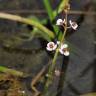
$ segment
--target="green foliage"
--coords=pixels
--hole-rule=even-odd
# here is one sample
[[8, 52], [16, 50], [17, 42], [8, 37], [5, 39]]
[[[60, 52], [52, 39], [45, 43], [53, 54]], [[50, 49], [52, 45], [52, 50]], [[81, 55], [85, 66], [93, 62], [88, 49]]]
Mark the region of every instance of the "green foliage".
[[26, 77], [28, 75], [26, 75], [22, 72], [12, 69], [6, 68], [8, 67], [0, 66], [0, 72], [1, 72], [13, 75], [20, 77]]
[[[61, 33], [59, 29], [56, 25], [56, 24], [53, 23], [53, 22], [58, 14], [63, 11], [64, 6], [70, 1], [68, 0], [62, 0], [60, 3], [60, 4], [56, 10], [53, 10], [50, 4], [49, 0], [43, 0], [46, 10], [48, 14], [48, 18], [44, 18], [43, 20], [39, 20], [38, 18], [33, 16], [26, 18], [20, 16], [8, 14], [6, 13], [0, 13], [0, 18], [7, 19], [15, 21], [18, 21], [28, 25], [31, 25], [33, 28], [29, 34], [29, 38], [26, 40], [31, 40], [36, 37], [40, 37], [48, 41], [50, 41], [55, 38], [57, 38], [57, 40], [60, 40], [62, 36], [62, 31]], [[8, 73], [14, 75], [22, 77], [25, 76], [23, 72], [20, 72], [15, 70], [0, 66], [0, 72]], [[15, 41], [12, 37], [12, 41], [11, 39], [12, 42], [9, 41], [5, 42], [5, 45], [7, 45], [7, 47], [18, 45], [23, 42], [22, 41], [20, 38], [15, 38]], [[51, 30], [44, 25], [47, 25], [48, 22], [46, 21], [50, 20], [50, 23], [53, 29], [54, 30]], [[56, 58], [55, 58], [53, 62], [53, 66], [52, 64], [50, 71], [49, 69], [49, 72], [52, 72], [53, 68], [54, 69]], [[72, 52], [77, 52], [75, 51], [79, 49], [76, 49], [73, 45], [66, 41], [69, 45], [72, 49], [73, 48], [74, 51]], [[58, 53], [58, 50], [57, 52], [54, 57], [57, 57]], [[53, 93], [48, 93], [51, 94]], [[85, 94], [84, 96], [86, 96]], [[94, 94], [93, 96], [95, 96]]]
[[69, 0], [62, 0], [59, 5], [57, 9], [53, 11], [51, 6], [49, 0], [43, 0], [45, 7], [47, 12], [52, 26], [54, 30], [56, 36], [55, 36], [59, 41], [62, 36], [62, 32], [59, 30], [58, 26], [54, 25], [53, 22], [58, 14], [63, 11], [65, 5], [68, 4]]
[[[62, 11], [63, 11], [64, 6], [70, 1], [68, 0], [62, 0], [60, 3], [60, 4], [56, 10], [52, 10], [52, 8], [50, 4], [49, 0], [43, 0], [46, 10], [48, 14], [48, 18], [44, 18], [43, 20], [39, 20], [38, 18], [33, 16], [31, 17], [26, 18], [16, 15], [9, 14], [0, 12], [0, 18], [3, 19], [7, 19], [23, 23], [24, 24], [30, 25], [34, 28], [31, 30], [31, 34], [29, 35], [29, 39], [27, 40], [31, 40], [37, 36], [38, 38], [38, 36], [47, 40], [47, 41], [51, 41], [52, 39], [57, 38], [59, 40], [60, 40], [62, 36], [62, 32], [60, 32], [59, 28], [55, 25], [57, 24], [53, 24], [53, 20], [55, 20], [56, 16]], [[10, 47], [10, 45], [13, 46], [20, 44], [21, 41], [22, 43], [22, 40], [21, 39], [16, 37], [17, 38], [11, 40], [14, 41], [13, 43], [9, 41], [5, 42], [7, 45], [8, 46]], [[46, 27], [45, 24], [46, 26], [48, 22], [47, 22], [48, 20], [49, 18], [52, 28], [53, 26], [53, 31]], [[3, 73], [5, 69], [6, 71], [7, 69], [0, 66], [0, 69]], [[14, 73], [11, 69], [10, 71], [7, 72], [11, 72], [12, 71]]]
[[62, 10], [63, 10], [65, 5], [68, 4], [69, 0], [62, 0], [56, 10], [53, 11], [54, 17], [56, 17], [58, 13], [62, 12]]
[[46, 9], [51, 22], [54, 20], [53, 10], [52, 10], [49, 0], [43, 0], [44, 4]]
[[[29, 39], [30, 40], [31, 40], [36, 37], [40, 37], [43, 38], [48, 41], [51, 41], [50, 35], [46, 34], [43, 33], [45, 32], [43, 32], [36, 27], [33, 27], [33, 30], [29, 33], [31, 33]], [[46, 20], [44, 20], [40, 21], [37, 17], [33, 16], [29, 17], [28, 18], [28, 19], [33, 20], [37, 22], [41, 22], [41, 24], [46, 24], [47, 23]]]
[[81, 95], [79, 96], [96, 96], [96, 92], [91, 92], [93, 93], [89, 93]]

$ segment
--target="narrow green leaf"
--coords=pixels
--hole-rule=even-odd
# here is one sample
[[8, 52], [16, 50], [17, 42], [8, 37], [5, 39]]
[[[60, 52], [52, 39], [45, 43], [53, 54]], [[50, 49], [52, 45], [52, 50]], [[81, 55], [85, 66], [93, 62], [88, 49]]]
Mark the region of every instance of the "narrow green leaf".
[[25, 77], [28, 75], [25, 76], [24, 73], [13, 69], [10, 69], [6, 67], [0, 66], [0, 72], [1, 72], [13, 75], [21, 77]]
[[50, 39], [49, 35], [45, 34], [41, 31], [39, 30], [35, 27], [36, 28], [33, 28], [32, 32], [31, 30], [31, 35], [29, 39], [30, 40], [31, 40], [35, 37], [41, 37], [48, 41], [51, 41], [51, 37]]
[[49, 18], [54, 30], [56, 36], [58, 34], [59, 28], [55, 25], [52, 24], [52, 21], [55, 19], [52, 8], [50, 3], [49, 0], [43, 0], [44, 2], [45, 7], [47, 11]]
[[54, 17], [58, 16], [56, 15], [63, 11], [65, 5], [69, 3], [69, 0], [62, 0], [59, 5], [57, 9], [53, 11]]
[[79, 96], [96, 96], [96, 92], [91, 92], [93, 93], [89, 93], [81, 95]]
[[51, 6], [49, 0], [43, 0], [44, 4], [48, 14], [50, 21], [52, 22], [54, 19], [53, 11]]
[[17, 15], [7, 14], [9, 13], [4, 13], [0, 12], [0, 18], [5, 19], [7, 19], [20, 22], [27, 24], [28, 24], [37, 28], [43, 32], [43, 33], [48, 35], [50, 38], [54, 38], [55, 37], [53, 32], [44, 26], [40, 23], [34, 20], [31, 20]]

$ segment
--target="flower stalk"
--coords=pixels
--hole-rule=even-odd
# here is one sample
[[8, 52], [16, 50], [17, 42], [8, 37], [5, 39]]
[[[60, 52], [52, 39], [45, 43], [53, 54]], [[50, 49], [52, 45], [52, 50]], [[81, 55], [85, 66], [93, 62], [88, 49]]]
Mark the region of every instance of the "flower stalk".
[[64, 13], [66, 14], [65, 18], [65, 22], [66, 22], [64, 27], [63, 25], [64, 29], [64, 32], [62, 37], [60, 41], [60, 43], [57, 49], [56, 50], [56, 51], [53, 58], [52, 63], [49, 67], [48, 73], [47, 76], [48, 78], [46, 84], [45, 83], [44, 96], [45, 96], [46, 93], [47, 95], [48, 89], [53, 80], [54, 71], [56, 63], [57, 58], [59, 53], [59, 49], [64, 42], [65, 40], [66, 33], [68, 28], [67, 27], [67, 11]]

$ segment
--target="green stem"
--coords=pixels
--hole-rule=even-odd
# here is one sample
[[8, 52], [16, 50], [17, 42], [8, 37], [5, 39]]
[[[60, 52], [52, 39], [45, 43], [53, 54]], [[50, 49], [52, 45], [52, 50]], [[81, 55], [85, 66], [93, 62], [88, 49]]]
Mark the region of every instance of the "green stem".
[[52, 82], [53, 77], [52, 79], [52, 77], [54, 72], [54, 68], [55, 68], [57, 58], [59, 53], [59, 49], [62, 43], [64, 42], [66, 33], [67, 31], [67, 11], [66, 14], [65, 19], [66, 23], [64, 27], [64, 29], [65, 29], [62, 37], [60, 41], [60, 43], [57, 49], [56, 50], [52, 63], [53, 64], [49, 66], [48, 77], [47, 81], [45, 85], [44, 95], [45, 94], [46, 94], [48, 90], [49, 86]]
[[57, 49], [56, 50], [52, 63], [53, 64], [49, 66], [48, 77], [47, 81], [45, 85], [44, 94], [46, 94], [48, 90], [49, 86], [52, 82], [52, 79], [54, 78], [52, 78], [54, 70], [56, 63], [57, 58], [59, 53], [59, 49], [61, 45], [64, 41], [67, 30], [67, 27], [65, 27], [64, 33], [60, 42], [61, 43]]
[[[65, 37], [67, 30], [67, 12], [65, 18], [66, 23], [64, 27], [65, 31], [64, 29], [64, 34], [63, 35], [60, 43], [63, 43], [65, 39]], [[60, 46], [61, 46], [61, 45], [60, 44]]]
[[54, 38], [54, 33], [47, 28], [45, 27], [40, 23], [36, 21], [25, 18], [17, 15], [7, 14], [9, 13], [4, 13], [0, 12], [0, 18], [5, 19], [13, 20], [14, 21], [21, 22], [27, 24], [28, 24], [35, 27], [39, 29], [44, 33], [48, 35], [50, 38]]
[[23, 72], [12, 69], [7, 68], [2, 66], [0, 66], [0, 72], [6, 73], [9, 74], [20, 77], [26, 77], [28, 75], [23, 73]]

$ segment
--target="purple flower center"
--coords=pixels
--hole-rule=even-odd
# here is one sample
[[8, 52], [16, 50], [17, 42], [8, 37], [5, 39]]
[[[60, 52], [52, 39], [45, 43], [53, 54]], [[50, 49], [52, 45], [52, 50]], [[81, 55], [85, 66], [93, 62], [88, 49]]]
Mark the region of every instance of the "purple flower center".
[[74, 23], [73, 21], [72, 26], [75, 27], [76, 25], [75, 21]]
[[52, 48], [55, 46], [52, 44], [50, 44], [49, 47]]
[[62, 51], [65, 52], [69, 50], [67, 48], [63, 48]]

